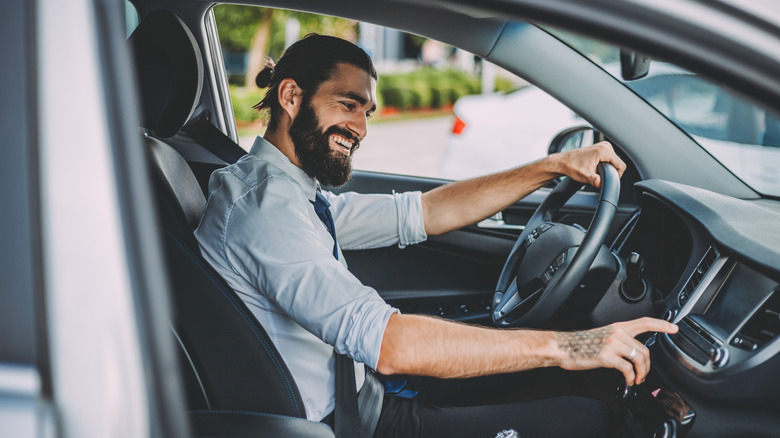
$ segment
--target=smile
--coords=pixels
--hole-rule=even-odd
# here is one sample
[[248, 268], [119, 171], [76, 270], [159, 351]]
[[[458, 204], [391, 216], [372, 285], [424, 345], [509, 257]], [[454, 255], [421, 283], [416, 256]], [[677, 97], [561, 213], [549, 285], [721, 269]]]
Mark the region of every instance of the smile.
[[350, 155], [352, 148], [354, 144], [352, 140], [350, 140], [343, 136], [336, 134], [329, 136], [333, 147], [338, 150], [347, 155]]

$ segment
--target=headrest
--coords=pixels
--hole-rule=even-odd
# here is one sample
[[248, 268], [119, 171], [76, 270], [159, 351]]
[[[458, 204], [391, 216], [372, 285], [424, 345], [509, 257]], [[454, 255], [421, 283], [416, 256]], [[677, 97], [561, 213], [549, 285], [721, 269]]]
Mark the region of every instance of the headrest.
[[128, 39], [135, 53], [136, 67], [141, 96], [143, 127], [152, 131], [158, 137], [167, 138], [176, 134], [188, 120], [199, 101], [203, 80], [203, 65], [200, 50], [192, 34], [180, 19], [169, 11], [158, 10], [145, 17]]

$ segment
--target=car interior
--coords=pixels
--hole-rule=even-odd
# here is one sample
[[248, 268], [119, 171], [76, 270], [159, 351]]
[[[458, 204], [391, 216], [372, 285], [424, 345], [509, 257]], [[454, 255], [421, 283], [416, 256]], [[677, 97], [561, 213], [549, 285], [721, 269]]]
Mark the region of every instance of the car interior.
[[[472, 52], [521, 75], [583, 115], [612, 141], [629, 168], [620, 180], [605, 173], [605, 187], [599, 192], [584, 190], [569, 181], [536, 192], [502, 212], [506, 222], [526, 225], [522, 231], [492, 230], [473, 226], [432, 238], [421, 245], [345, 252], [352, 273], [405, 313], [428, 314], [472, 324], [570, 329], [587, 328], [643, 316], [654, 316], [678, 323], [679, 334], [642, 337], [652, 352], [654, 369], [643, 386], [615, 388], [627, 411], [620, 420], [623, 436], [772, 436], [780, 425], [780, 339], [780, 202], [757, 194], [640, 98], [543, 29], [527, 23], [436, 8], [436, 25], [428, 23], [429, 4], [407, 5], [412, 13], [398, 13], [391, 2], [379, 2], [371, 12], [350, 0], [326, 5], [306, 1], [275, 5], [370, 21], [433, 37]], [[142, 112], [143, 143], [146, 148], [173, 308], [171, 325], [178, 349], [179, 365], [192, 430], [196, 436], [334, 436], [328, 425], [307, 421], [299, 390], [267, 333], [232, 289], [202, 257], [193, 233], [206, 204], [205, 192], [210, 172], [239, 158], [226, 79], [208, 1], [133, 1], [141, 20], [128, 39], [134, 58]], [[346, 186], [331, 190], [383, 193], [432, 189], [447, 181], [417, 177], [357, 171]], [[593, 98], [593, 90], [610, 90], [608, 104]], [[549, 294], [556, 285], [566, 285], [567, 294]], [[565, 71], [578, 71], [578, 81], [566, 81]], [[565, 132], [552, 144], [565, 142], [574, 132]], [[526, 251], [536, 263], [521, 264]], [[651, 136], [636, 127], [651, 127]], [[589, 236], [598, 234], [598, 242], [590, 243]]]

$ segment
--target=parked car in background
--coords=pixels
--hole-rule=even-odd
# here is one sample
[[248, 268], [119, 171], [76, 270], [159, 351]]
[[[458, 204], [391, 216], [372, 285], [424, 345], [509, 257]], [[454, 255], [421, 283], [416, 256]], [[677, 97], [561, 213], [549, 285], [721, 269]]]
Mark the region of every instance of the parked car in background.
[[453, 108], [454, 119], [438, 174], [443, 178], [461, 179], [498, 171], [513, 165], [539, 159], [547, 154], [549, 145], [554, 136], [565, 129], [587, 123], [567, 107], [543, 91], [533, 86], [528, 86], [507, 94], [470, 95], [459, 98]]
[[[758, 191], [776, 196], [780, 195], [780, 119], [775, 115], [696, 74], [667, 63], [652, 62], [647, 77], [623, 83], [693, 138], [724, 165]], [[530, 86], [508, 94], [473, 95], [460, 98], [454, 107], [454, 119], [440, 173], [444, 178], [459, 179], [500, 170], [511, 164], [528, 162], [544, 156], [553, 137], [562, 130], [587, 123], [574, 112], [538, 88]], [[615, 77], [620, 78], [620, 64], [610, 63], [603, 68]]]

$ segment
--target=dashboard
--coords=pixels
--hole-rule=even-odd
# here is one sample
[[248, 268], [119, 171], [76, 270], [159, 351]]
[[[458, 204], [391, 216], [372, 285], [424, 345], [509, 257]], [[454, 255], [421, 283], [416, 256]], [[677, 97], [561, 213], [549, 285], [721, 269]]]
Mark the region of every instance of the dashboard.
[[[763, 411], [769, 420], [756, 422], [757, 428], [778, 427], [780, 399], [780, 264], [780, 212], [746, 201], [724, 196], [701, 189], [658, 180], [647, 180], [635, 185], [639, 193], [641, 214], [617, 252], [624, 260], [632, 251], [642, 255], [655, 315], [676, 323], [680, 329], [675, 335], [662, 334], [648, 339], [647, 345], [652, 345], [653, 374], [643, 388], [626, 389], [624, 394], [634, 426], [657, 436], [682, 436], [688, 431], [697, 436], [720, 435], [727, 432], [717, 430], [719, 408], [726, 406], [741, 408], [761, 418]], [[654, 399], [659, 398], [660, 390], [667, 392], [661, 407]]]

